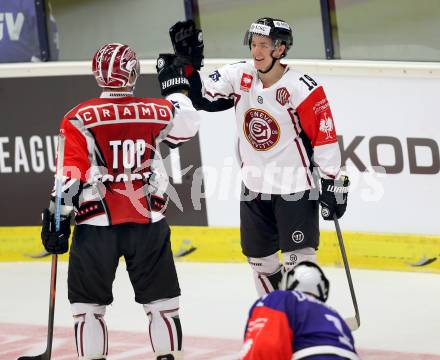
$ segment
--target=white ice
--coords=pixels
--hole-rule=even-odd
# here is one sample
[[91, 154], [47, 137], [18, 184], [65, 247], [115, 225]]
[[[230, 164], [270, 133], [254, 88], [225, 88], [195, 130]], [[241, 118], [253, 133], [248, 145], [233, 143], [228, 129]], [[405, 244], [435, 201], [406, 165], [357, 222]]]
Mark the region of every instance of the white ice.
[[[440, 275], [435, 274], [362, 270], [352, 269], [352, 275], [359, 304], [361, 317], [361, 328], [354, 333], [357, 348], [364, 350], [383, 350], [391, 352], [422, 354], [435, 354], [440, 356]], [[248, 309], [256, 298], [251, 271], [247, 264], [211, 264], [178, 262], [177, 267], [182, 290], [181, 305], [181, 318], [184, 331], [184, 335], [231, 339], [241, 339]], [[0, 263], [0, 323], [47, 325], [47, 317], [50, 265], [47, 261], [35, 263]], [[112, 306], [108, 307], [106, 318], [109, 331], [123, 330], [146, 332], [146, 317], [141, 306], [134, 302], [134, 297], [125, 268], [125, 264], [121, 261], [113, 288], [115, 300]], [[323, 268], [331, 282], [329, 304], [339, 311], [345, 318], [355, 315], [353, 309], [344, 270], [337, 268]], [[72, 327], [72, 320], [67, 295], [67, 263], [59, 263], [55, 325]]]

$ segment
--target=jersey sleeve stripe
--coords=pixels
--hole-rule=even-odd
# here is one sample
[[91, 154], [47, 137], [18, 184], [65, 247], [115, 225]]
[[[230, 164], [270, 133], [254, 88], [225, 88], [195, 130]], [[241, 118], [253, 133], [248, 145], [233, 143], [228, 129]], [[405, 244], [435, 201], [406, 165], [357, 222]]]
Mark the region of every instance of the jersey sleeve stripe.
[[191, 139], [193, 137], [177, 137], [170, 135], [169, 135], [165, 138], [170, 139], [171, 139], [179, 141], [186, 141]]
[[310, 347], [294, 352], [293, 360], [297, 360], [304, 359], [311, 356], [316, 355], [335, 355], [352, 360], [360, 360], [357, 354], [351, 351], [334, 346], [325, 345], [323, 346], [316, 346]]
[[167, 125], [170, 121], [162, 120], [148, 120], [135, 119], [131, 120], [115, 120], [98, 122], [83, 126], [87, 129], [92, 128], [98, 126], [104, 125], [115, 124], [139, 123], [163, 124]]
[[297, 119], [295, 117], [294, 113], [294, 109], [290, 108], [287, 109], [287, 110], [291, 119], [293, 126], [297, 136], [300, 134], [301, 130], [298, 123]]
[[296, 137], [294, 141], [296, 145], [301, 158], [302, 163], [306, 174], [307, 181], [309, 186], [312, 187], [312, 183], [310, 178], [309, 176], [308, 167], [306, 163], [304, 155], [302, 151], [302, 149], [297, 138]]
[[207, 91], [204, 93], [210, 97], [215, 98], [221, 97], [225, 98], [229, 98], [230, 96], [231, 95], [227, 95], [222, 93], [214, 93], [214, 94], [208, 91]]

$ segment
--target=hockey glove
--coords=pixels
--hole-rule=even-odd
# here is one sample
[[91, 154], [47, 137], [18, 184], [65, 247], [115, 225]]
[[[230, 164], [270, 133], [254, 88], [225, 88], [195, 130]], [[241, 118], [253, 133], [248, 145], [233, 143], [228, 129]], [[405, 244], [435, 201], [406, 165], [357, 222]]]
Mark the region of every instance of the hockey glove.
[[173, 54], [159, 54], [156, 67], [161, 90], [161, 94], [165, 97], [171, 93], [189, 91], [189, 84], [188, 80], [184, 75], [183, 71], [183, 67], [177, 64], [178, 58]]
[[203, 65], [203, 61], [204, 57], [203, 53], [204, 47], [202, 31], [197, 29], [193, 20], [186, 20], [188, 21], [178, 22], [172, 26], [169, 31], [172, 44], [176, 55], [180, 57], [186, 58], [188, 63], [192, 64], [196, 70], [200, 70]]
[[44, 209], [42, 215], [42, 224], [41, 237], [44, 248], [51, 254], [62, 254], [68, 251], [68, 240], [70, 236], [71, 231], [70, 226], [70, 217], [61, 216], [60, 229], [57, 233], [55, 230], [55, 219], [54, 215], [48, 209]]
[[343, 176], [338, 180], [325, 179], [321, 178], [321, 192], [319, 196], [319, 201], [322, 207], [321, 214], [324, 220], [333, 220], [333, 217], [335, 214], [338, 219], [342, 217], [346, 210], [347, 205], [347, 201], [349, 186], [349, 180], [347, 176]]

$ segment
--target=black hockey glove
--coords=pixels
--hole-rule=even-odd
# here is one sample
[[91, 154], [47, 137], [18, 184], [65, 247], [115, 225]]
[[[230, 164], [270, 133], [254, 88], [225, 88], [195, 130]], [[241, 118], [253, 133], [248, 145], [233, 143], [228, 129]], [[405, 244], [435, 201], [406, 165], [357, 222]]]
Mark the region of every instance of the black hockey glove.
[[171, 27], [169, 31], [172, 44], [176, 55], [185, 58], [187, 62], [193, 65], [196, 70], [200, 70], [203, 65], [203, 61], [204, 57], [203, 52], [204, 48], [202, 30], [197, 29], [193, 20], [186, 20], [188, 21], [178, 22]]
[[319, 196], [319, 201], [322, 207], [321, 214], [324, 220], [333, 220], [333, 217], [335, 214], [338, 219], [342, 217], [346, 210], [347, 205], [347, 201], [349, 186], [349, 180], [347, 176], [343, 176], [337, 180], [325, 179], [321, 178], [321, 192]]
[[179, 64], [179, 59], [173, 54], [159, 54], [156, 67], [161, 90], [161, 93], [164, 97], [172, 93], [178, 92], [189, 91], [189, 83], [188, 79], [184, 76], [183, 66]]
[[61, 218], [60, 227], [60, 231], [56, 232], [55, 229], [55, 219], [54, 215], [48, 209], [44, 209], [42, 215], [42, 224], [41, 237], [44, 248], [51, 254], [62, 254], [68, 251], [68, 240], [70, 236], [71, 231], [70, 226], [70, 216], [67, 217], [63, 216]]

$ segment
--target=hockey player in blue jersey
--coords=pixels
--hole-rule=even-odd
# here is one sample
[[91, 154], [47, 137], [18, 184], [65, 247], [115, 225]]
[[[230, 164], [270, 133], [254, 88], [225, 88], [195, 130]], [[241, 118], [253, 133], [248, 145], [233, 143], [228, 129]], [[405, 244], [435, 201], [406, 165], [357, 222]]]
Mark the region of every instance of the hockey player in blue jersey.
[[256, 301], [250, 310], [245, 332], [244, 341], [240, 356], [241, 360], [297, 360], [301, 359], [314, 360], [339, 360], [346, 359], [355, 360], [359, 359], [354, 346], [354, 341], [350, 330], [339, 314], [334, 310], [325, 304], [329, 291], [329, 282], [320, 267], [314, 263], [305, 261], [284, 273], [280, 285], [280, 290], [273, 291]]

